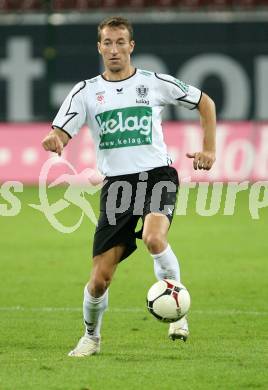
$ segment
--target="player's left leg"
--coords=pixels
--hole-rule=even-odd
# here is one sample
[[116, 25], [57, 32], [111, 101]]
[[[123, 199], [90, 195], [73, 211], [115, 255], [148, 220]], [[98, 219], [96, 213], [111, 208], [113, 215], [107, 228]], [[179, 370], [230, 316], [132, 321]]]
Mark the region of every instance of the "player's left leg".
[[[155, 275], [158, 280], [165, 279], [173, 279], [180, 282], [180, 270], [178, 260], [167, 240], [167, 235], [170, 224], [169, 220], [166, 215], [158, 213], [150, 213], [146, 215], [144, 222], [143, 233], [142, 238], [154, 260], [154, 269]], [[186, 341], [189, 334], [188, 323], [185, 317], [180, 320], [171, 324], [170, 325], [168, 335], [172, 340], [179, 339]]]
[[174, 279], [180, 282], [180, 273], [179, 264], [176, 256], [168, 243], [167, 239], [167, 235], [170, 223], [168, 218], [164, 215], [159, 213], [150, 213], [146, 215], [144, 222], [143, 233], [142, 238], [152, 256], [154, 260], [154, 269], [156, 277], [159, 280], [166, 278], [170, 279]]

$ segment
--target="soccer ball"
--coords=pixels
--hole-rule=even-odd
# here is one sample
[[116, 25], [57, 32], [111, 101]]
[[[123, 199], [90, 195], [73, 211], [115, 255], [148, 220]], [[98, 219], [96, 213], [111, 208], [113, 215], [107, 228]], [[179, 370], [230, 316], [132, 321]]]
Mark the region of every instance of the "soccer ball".
[[152, 285], [148, 292], [147, 297], [147, 307], [150, 313], [156, 317], [159, 320], [163, 322], [168, 322], [168, 323], [177, 321], [183, 317], [189, 310], [190, 306], [190, 296], [188, 291], [185, 286], [175, 280], [165, 279], [159, 281]]

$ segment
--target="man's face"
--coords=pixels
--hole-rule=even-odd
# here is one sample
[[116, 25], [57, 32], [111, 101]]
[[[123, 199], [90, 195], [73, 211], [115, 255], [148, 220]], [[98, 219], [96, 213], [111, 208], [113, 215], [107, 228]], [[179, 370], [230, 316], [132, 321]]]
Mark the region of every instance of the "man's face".
[[129, 41], [129, 32], [126, 28], [112, 27], [106, 26], [101, 31], [101, 40], [98, 44], [98, 51], [102, 56], [105, 68], [112, 72], [119, 72], [125, 69], [130, 63], [130, 56], [134, 48], [134, 41]]

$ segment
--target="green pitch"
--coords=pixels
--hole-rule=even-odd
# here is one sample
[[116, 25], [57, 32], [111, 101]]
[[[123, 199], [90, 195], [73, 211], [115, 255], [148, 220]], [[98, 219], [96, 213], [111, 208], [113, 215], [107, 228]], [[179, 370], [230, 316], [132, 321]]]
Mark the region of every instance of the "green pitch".
[[[22, 207], [20, 214], [14, 217], [0, 217], [0, 273], [1, 277], [0, 302], [0, 390], [114, 390], [155, 389], [159, 390], [238, 389], [268, 389], [268, 304], [267, 262], [268, 258], [268, 210], [261, 210], [259, 220], [252, 220], [248, 210], [248, 191], [238, 194], [235, 216], [222, 216], [222, 209], [214, 217], [202, 217], [197, 215], [194, 208], [196, 193], [192, 194], [187, 216], [176, 216], [168, 239], [180, 259], [183, 283], [188, 287], [192, 298], [192, 307], [189, 317], [191, 334], [187, 343], [173, 342], [167, 338], [167, 325], [160, 323], [147, 312], [145, 302], [146, 292], [154, 280], [152, 261], [141, 242], [138, 250], [126, 261], [119, 266], [110, 291], [110, 308], [104, 318], [101, 355], [76, 360], [66, 355], [83, 333], [81, 304], [83, 291], [91, 266], [90, 257], [94, 225], [86, 218], [79, 229], [73, 234], [62, 234], [53, 229], [41, 213], [29, 207], [26, 203], [38, 203], [37, 188], [24, 188], [23, 193], [18, 194]], [[61, 221], [71, 225], [78, 220], [80, 213], [76, 206], [71, 206], [60, 214]], [[50, 194], [55, 200], [59, 198], [64, 189], [59, 189]]]

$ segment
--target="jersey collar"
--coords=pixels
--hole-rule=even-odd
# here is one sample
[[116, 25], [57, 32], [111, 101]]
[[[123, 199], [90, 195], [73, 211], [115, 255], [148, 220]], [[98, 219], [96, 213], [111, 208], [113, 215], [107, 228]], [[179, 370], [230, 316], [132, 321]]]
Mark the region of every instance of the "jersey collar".
[[102, 79], [106, 81], [107, 82], [121, 82], [129, 79], [135, 76], [137, 72], [137, 68], [135, 68], [134, 73], [130, 76], [124, 79], [118, 80], [107, 80], [103, 75], [102, 73], [101, 75]]

